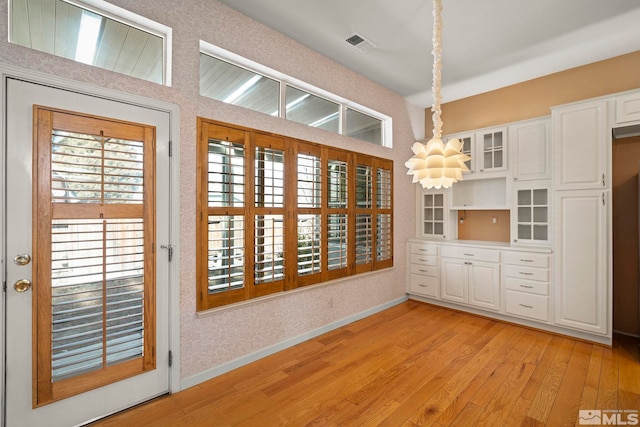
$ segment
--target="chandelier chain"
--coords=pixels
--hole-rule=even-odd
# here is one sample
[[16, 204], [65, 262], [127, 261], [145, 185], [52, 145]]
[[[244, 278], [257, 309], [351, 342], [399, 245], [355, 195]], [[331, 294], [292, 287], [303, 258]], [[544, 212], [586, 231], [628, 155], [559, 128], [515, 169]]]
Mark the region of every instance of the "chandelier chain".
[[432, 91], [433, 97], [432, 112], [433, 110], [432, 119], [434, 127], [433, 134], [433, 138], [441, 138], [442, 134], [441, 105], [441, 73], [442, 65], [441, 61], [442, 41], [442, 20], [441, 16], [442, 8], [442, 4], [441, 0], [433, 0], [433, 48], [432, 52], [433, 56], [433, 72]]

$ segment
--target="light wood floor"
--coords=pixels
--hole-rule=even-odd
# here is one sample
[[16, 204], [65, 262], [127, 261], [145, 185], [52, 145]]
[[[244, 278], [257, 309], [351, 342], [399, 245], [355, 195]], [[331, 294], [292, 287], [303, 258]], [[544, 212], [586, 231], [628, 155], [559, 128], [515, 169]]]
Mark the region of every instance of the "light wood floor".
[[401, 426], [424, 425], [499, 426], [540, 425], [557, 426], [577, 424], [579, 409], [640, 409], [640, 369], [638, 340], [623, 336], [616, 336], [613, 349], [413, 301], [408, 302], [331, 332], [176, 394], [158, 399], [101, 421], [99, 426], [251, 426]]

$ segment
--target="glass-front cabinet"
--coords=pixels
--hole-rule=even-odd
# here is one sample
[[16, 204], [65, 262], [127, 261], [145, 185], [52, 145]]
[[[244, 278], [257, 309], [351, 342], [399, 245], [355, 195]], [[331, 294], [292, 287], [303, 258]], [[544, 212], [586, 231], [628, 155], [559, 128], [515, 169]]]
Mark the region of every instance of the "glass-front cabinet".
[[507, 127], [500, 127], [449, 135], [444, 138], [445, 141], [455, 138], [459, 139], [462, 143], [461, 153], [470, 156], [470, 160], [466, 162], [469, 172], [465, 172], [465, 178], [474, 179], [483, 177], [492, 172], [503, 172], [507, 171], [508, 148], [507, 143]]
[[533, 183], [531, 184], [517, 185], [514, 187], [515, 197], [515, 212], [512, 212], [512, 238], [514, 243], [523, 243], [550, 244], [551, 240], [550, 219], [551, 215], [550, 208], [550, 189], [548, 183], [538, 184]]
[[446, 203], [446, 194], [444, 191], [422, 190], [420, 197], [420, 211], [419, 234], [424, 237], [433, 237], [446, 238], [447, 221], [446, 221], [448, 209]]
[[483, 132], [480, 139], [481, 151], [480, 157], [481, 161], [480, 172], [502, 170], [506, 168], [505, 155], [506, 150], [505, 147], [505, 131], [501, 129], [499, 130]]

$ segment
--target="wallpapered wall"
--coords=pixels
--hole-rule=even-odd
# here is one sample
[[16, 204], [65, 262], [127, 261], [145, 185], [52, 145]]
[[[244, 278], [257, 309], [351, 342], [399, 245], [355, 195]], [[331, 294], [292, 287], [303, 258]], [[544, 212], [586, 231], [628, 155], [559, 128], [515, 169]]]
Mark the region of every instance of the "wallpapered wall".
[[[181, 268], [180, 274], [181, 374], [183, 379], [328, 324], [394, 300], [404, 295], [404, 241], [414, 234], [415, 188], [406, 174], [404, 161], [412, 155], [410, 148], [415, 139], [424, 137], [424, 110], [411, 106], [401, 97], [286, 37], [213, 0], [189, 0], [177, 3], [170, 0], [112, 0], [114, 4], [173, 28], [173, 52], [172, 87], [166, 87], [113, 73], [7, 43], [7, 1], [0, 4], [0, 58], [2, 62], [126, 92], [174, 103], [180, 105], [180, 163], [181, 215], [179, 248]], [[197, 115], [387, 158], [394, 159], [394, 268], [235, 307], [229, 307], [197, 317], [195, 300], [195, 152]], [[207, 99], [199, 96], [199, 43], [201, 39], [392, 117], [393, 121], [393, 150]]]

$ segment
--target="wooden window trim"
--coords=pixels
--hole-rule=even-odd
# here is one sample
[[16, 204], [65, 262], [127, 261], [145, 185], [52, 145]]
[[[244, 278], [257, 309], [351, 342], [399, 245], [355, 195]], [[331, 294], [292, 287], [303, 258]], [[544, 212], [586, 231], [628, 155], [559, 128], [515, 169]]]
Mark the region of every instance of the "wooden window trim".
[[[393, 182], [391, 182], [391, 208], [378, 208], [377, 203], [377, 169], [381, 168], [389, 171], [392, 180], [393, 174], [393, 161], [337, 148], [198, 117], [197, 122], [197, 189], [196, 246], [197, 312], [340, 278], [393, 266]], [[208, 293], [208, 215], [238, 215], [244, 217], [244, 284], [242, 288]], [[224, 140], [244, 145], [244, 205], [240, 207], [208, 207], [208, 148], [210, 139]], [[283, 250], [284, 254], [284, 276], [282, 280], [256, 285], [254, 275], [255, 215], [282, 215], [284, 222]], [[284, 207], [255, 207], [255, 150], [258, 146], [275, 148], [284, 152]], [[321, 215], [321, 271], [299, 276], [297, 268], [298, 245], [298, 215]], [[321, 207], [298, 207], [298, 154], [306, 154], [320, 158], [321, 173]], [[330, 214], [346, 215], [347, 223], [347, 263], [345, 267], [332, 270], [328, 269], [328, 242], [327, 238], [328, 220]], [[330, 159], [347, 163], [347, 207], [329, 207], [328, 166]], [[372, 227], [372, 260], [366, 264], [356, 265], [355, 222], [357, 213], [371, 215]], [[372, 206], [365, 209], [356, 208], [356, 164], [369, 165], [372, 171], [371, 192]], [[376, 238], [377, 216], [381, 214], [389, 214], [391, 221], [391, 258], [377, 261], [376, 251], [377, 245]]]
[[[34, 189], [32, 196], [33, 214], [33, 261], [34, 281], [40, 285], [34, 288], [33, 299], [33, 384], [32, 403], [34, 408], [70, 397], [156, 368], [155, 335], [156, 310], [155, 305], [155, 268], [156, 262], [154, 249], [156, 224], [155, 219], [155, 128], [147, 126], [34, 105], [33, 175]], [[141, 218], [144, 224], [143, 240], [144, 244], [144, 330], [143, 353], [141, 357], [109, 366], [104, 366], [98, 370], [53, 382], [51, 369], [52, 365], [51, 323], [52, 311], [50, 303], [52, 298], [51, 281], [51, 226], [53, 219], [106, 219], [110, 218]], [[144, 149], [144, 171], [143, 204], [128, 205], [122, 204], [96, 204], [65, 206], [51, 202], [51, 182], [52, 166], [51, 134], [53, 129], [96, 135], [107, 135], [113, 138], [142, 141]]]

